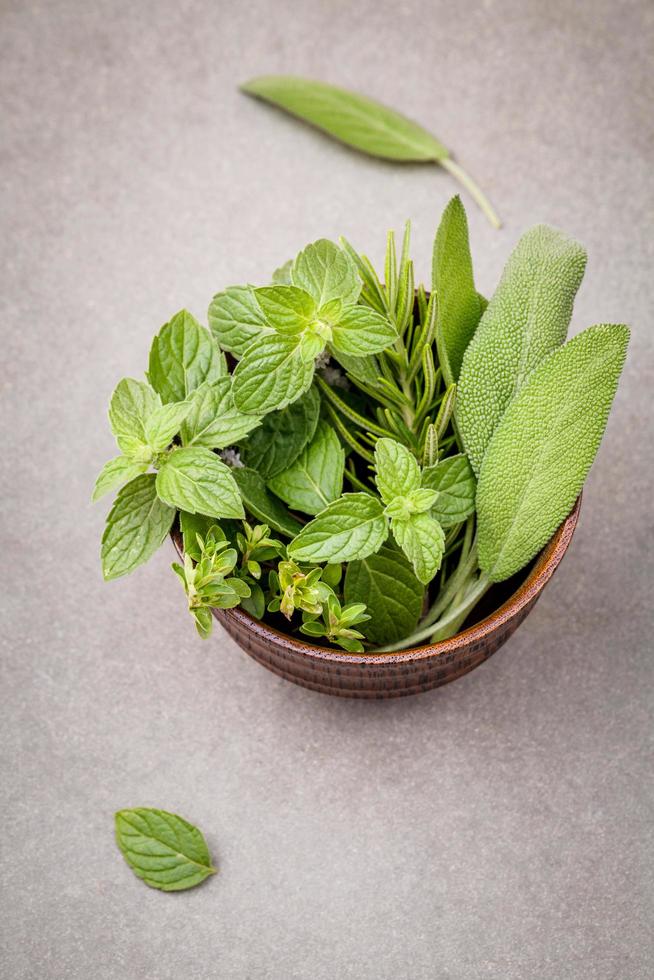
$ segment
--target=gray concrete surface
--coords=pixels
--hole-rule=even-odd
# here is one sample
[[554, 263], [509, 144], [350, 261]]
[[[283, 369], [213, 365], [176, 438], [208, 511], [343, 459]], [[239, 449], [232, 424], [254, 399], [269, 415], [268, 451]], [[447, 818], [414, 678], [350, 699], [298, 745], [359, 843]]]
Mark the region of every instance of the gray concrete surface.
[[[0, 975], [8, 980], [203, 980], [207, 978], [477, 980], [643, 980], [652, 976], [652, 444], [653, 6], [646, 2], [343, 3], [3, 0], [1, 17], [3, 254], [2, 331], [3, 442], [2, 844]], [[396, 703], [343, 703], [285, 684], [245, 657], [221, 631], [206, 645], [195, 639], [167, 548], [129, 579], [104, 585], [99, 572], [98, 545], [106, 507], [88, 502], [94, 476], [114, 450], [105, 420], [106, 399], [118, 378], [142, 372], [152, 333], [183, 304], [202, 317], [213, 291], [230, 282], [265, 280], [271, 269], [315, 237], [345, 234], [380, 259], [386, 229], [412, 218], [417, 269], [427, 276], [432, 232], [454, 185], [437, 169], [387, 166], [355, 155], [237, 93], [237, 83], [257, 73], [300, 72], [358, 88], [405, 109], [434, 129], [483, 183], [507, 222], [499, 234], [469, 209], [479, 287], [490, 292], [517, 236], [537, 220], [557, 224], [587, 243], [591, 260], [574, 315], [574, 331], [600, 320], [634, 325], [630, 357], [602, 450], [587, 486], [581, 524], [571, 552], [535, 612], [502, 652], [472, 675], [441, 691]], [[130, 874], [111, 839], [114, 809], [150, 804], [180, 812], [203, 828], [222, 873], [198, 890], [173, 897], [148, 890]]]

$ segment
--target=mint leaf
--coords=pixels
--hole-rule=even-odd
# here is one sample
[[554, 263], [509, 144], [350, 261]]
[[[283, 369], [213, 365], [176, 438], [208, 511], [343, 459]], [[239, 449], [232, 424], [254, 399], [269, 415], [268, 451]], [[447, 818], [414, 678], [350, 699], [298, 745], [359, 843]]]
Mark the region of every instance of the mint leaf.
[[236, 407], [245, 414], [262, 415], [273, 410], [283, 408], [301, 396], [310, 386], [314, 371], [314, 362], [303, 359], [300, 348], [300, 337], [286, 337], [275, 333], [262, 336], [246, 350], [233, 375], [233, 396]]
[[431, 512], [433, 517], [438, 520], [442, 527], [449, 527], [465, 520], [474, 513], [475, 507], [476, 481], [466, 455], [459, 454], [445, 458], [434, 465], [425, 468], [422, 472], [422, 486], [439, 492]]
[[504, 580], [520, 570], [543, 547], [574, 504], [598, 449], [626, 354], [629, 332], [625, 326], [601, 325], [589, 328], [552, 353], [535, 371], [509, 406], [493, 436], [482, 465], [477, 494], [479, 562], [482, 569], [494, 582]]
[[255, 470], [246, 467], [235, 468], [232, 472], [239, 489], [246, 508], [253, 516], [278, 532], [292, 538], [299, 532], [302, 526], [295, 518], [290, 515], [285, 505], [268, 491], [261, 475]]
[[189, 399], [189, 410], [180, 432], [182, 445], [221, 449], [238, 442], [261, 423], [258, 416], [242, 414], [235, 406], [233, 401], [231, 377], [224, 377], [213, 383], [205, 383], [195, 390]]
[[201, 556], [201, 549], [197, 540], [197, 535], [205, 539], [211, 527], [216, 525], [215, 518], [199, 514], [192, 514], [183, 510], [179, 512], [179, 519], [180, 529], [182, 533], [184, 553], [190, 555], [195, 561], [199, 561]]
[[154, 452], [163, 451], [169, 445], [180, 430], [181, 425], [188, 414], [190, 409], [190, 403], [185, 401], [160, 406], [150, 415], [145, 424], [145, 438], [148, 445]]
[[345, 453], [338, 437], [329, 424], [323, 421], [318, 424], [314, 438], [290, 467], [268, 481], [271, 490], [292, 508], [314, 516], [342, 494]]
[[233, 286], [215, 295], [209, 307], [208, 320], [212, 335], [221, 348], [232, 353], [238, 358], [242, 357], [245, 351], [256, 338], [264, 333], [271, 333], [272, 329], [267, 326], [265, 317], [254, 295], [254, 289], [250, 286]]
[[265, 479], [270, 479], [287, 469], [298, 457], [308, 443], [313, 439], [318, 422], [320, 410], [320, 397], [316, 387], [311, 387], [303, 396], [283, 410], [271, 412], [264, 416], [260, 426], [248, 438], [241, 448], [241, 455], [247, 466], [255, 468]]
[[555, 229], [541, 225], [533, 228], [522, 237], [509, 259], [499, 284], [464, 355], [457, 391], [456, 418], [473, 470], [478, 474], [489, 441], [508, 404], [542, 360], [565, 340], [575, 295], [583, 277], [587, 256], [582, 246]]
[[107, 462], [101, 471], [96, 481], [92, 496], [93, 503], [102, 498], [106, 493], [146, 472], [150, 464], [146, 462], [138, 462], [122, 455]]
[[188, 447], [174, 450], [168, 457], [156, 476], [156, 488], [159, 498], [172, 506], [191, 513], [198, 513], [213, 517], [244, 518], [244, 512], [239, 492], [231, 471], [213, 452], [205, 448]]
[[292, 282], [291, 277], [291, 271], [293, 263], [293, 259], [290, 259], [275, 270], [272, 275], [271, 280], [274, 285], [291, 285]]
[[405, 447], [398, 442], [389, 438], [380, 438], [376, 444], [375, 449], [376, 485], [385, 504], [390, 504], [395, 497], [404, 496], [420, 487], [420, 468], [413, 454]]
[[475, 289], [468, 236], [468, 227], [465, 209], [457, 195], [449, 203], [444, 212], [434, 241], [432, 265], [432, 291], [437, 294], [437, 334], [441, 365], [448, 385], [458, 380], [464, 353], [474, 334], [482, 314], [482, 309], [479, 295]]
[[157, 497], [154, 474], [145, 474], [135, 478], [120, 490], [108, 516], [102, 539], [101, 550], [102, 569], [105, 580], [111, 580], [130, 572], [149, 559], [159, 547], [170, 530], [175, 514], [174, 508], [168, 506]]
[[164, 403], [181, 402], [204, 381], [215, 381], [227, 372], [224, 357], [208, 330], [200, 325], [188, 311], [182, 310], [173, 317], [170, 322], [163, 326], [153, 341], [150, 349], [148, 379]]
[[125, 455], [139, 458], [143, 461], [150, 459], [151, 455], [147, 448], [147, 440], [145, 434], [145, 424], [148, 418], [161, 404], [159, 397], [147, 383], [126, 377], [120, 381], [111, 396], [109, 411], [110, 425], [119, 447]]
[[320, 239], [304, 248], [295, 259], [291, 271], [291, 277], [293, 284], [311, 295], [319, 309], [333, 300], [340, 300], [345, 304], [355, 304], [359, 297], [362, 286], [356, 267], [350, 257], [334, 243], [326, 239]]
[[288, 555], [297, 561], [314, 563], [351, 561], [364, 558], [378, 550], [388, 535], [388, 527], [381, 502], [377, 498], [365, 493], [347, 493], [332, 503], [307, 524], [288, 547]]
[[115, 815], [116, 841], [127, 863], [134, 873], [150, 887], [164, 891], [178, 891], [191, 888], [199, 884], [208, 876], [215, 873], [204, 837], [197, 828], [175, 814], [152, 808], [137, 808], [118, 811]]
[[440, 567], [444, 551], [445, 539], [443, 528], [428, 513], [414, 513], [406, 519], [395, 518], [391, 519], [391, 529], [395, 539], [411, 563], [418, 579], [425, 585], [431, 581]]
[[373, 355], [361, 357], [355, 357], [348, 355], [341, 351], [337, 351], [329, 344], [329, 351], [332, 356], [343, 368], [346, 372], [354, 378], [372, 386], [376, 384], [381, 374], [381, 370], [377, 358]]
[[332, 328], [332, 345], [337, 352], [354, 357], [362, 357], [379, 352], [395, 343], [398, 338], [396, 327], [384, 316], [363, 306], [345, 308]]
[[281, 285], [279, 286], [262, 287], [255, 290], [255, 297], [265, 317], [267, 323], [279, 333], [292, 335], [303, 331], [309, 327], [316, 321], [317, 307], [313, 298], [304, 290], [291, 285]]
[[377, 645], [390, 645], [413, 632], [417, 625], [421, 615], [424, 596], [424, 588], [415, 575], [410, 564], [396, 544], [389, 539], [377, 552], [362, 560], [350, 562], [347, 567], [344, 586], [345, 603], [365, 602], [370, 619], [365, 628], [366, 636], [370, 643]]

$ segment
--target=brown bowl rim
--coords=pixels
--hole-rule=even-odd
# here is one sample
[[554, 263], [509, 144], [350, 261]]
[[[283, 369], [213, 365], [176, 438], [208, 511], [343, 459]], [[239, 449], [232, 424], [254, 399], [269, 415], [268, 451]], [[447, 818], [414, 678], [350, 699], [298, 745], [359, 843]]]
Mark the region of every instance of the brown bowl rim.
[[[231, 619], [257, 636], [259, 640], [277, 646], [281, 646], [314, 661], [332, 663], [336, 665], [375, 665], [404, 664], [430, 660], [452, 653], [484, 638], [512, 619], [539, 594], [552, 576], [560, 563], [572, 539], [578, 520], [582, 497], [581, 493], [570, 512], [538, 556], [530, 573], [516, 591], [493, 613], [447, 640], [419, 646], [396, 652], [352, 654], [309, 644], [296, 639], [283, 632], [256, 619], [239, 607], [220, 611], [222, 618]], [[181, 536], [177, 530], [173, 535], [173, 541], [178, 551], [182, 555]]]

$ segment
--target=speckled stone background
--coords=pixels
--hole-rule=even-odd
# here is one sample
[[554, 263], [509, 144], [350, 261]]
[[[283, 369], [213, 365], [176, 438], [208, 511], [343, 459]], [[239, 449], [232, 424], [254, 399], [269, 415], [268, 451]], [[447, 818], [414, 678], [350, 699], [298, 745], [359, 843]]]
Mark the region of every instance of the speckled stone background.
[[[464, 2], [255, 2], [3, 0], [0, 22], [2, 97], [2, 502], [4, 567], [0, 739], [3, 799], [0, 974], [8, 980], [260, 980], [447, 980], [644, 980], [652, 976], [652, 599], [653, 183], [653, 5], [643, 0]], [[237, 93], [237, 82], [263, 72], [300, 72], [361, 89], [411, 113], [438, 134], [485, 186], [507, 223], [499, 234], [470, 206], [470, 223], [479, 287], [488, 294], [519, 234], [538, 220], [561, 226], [588, 245], [590, 265], [574, 314], [573, 331], [598, 321], [626, 321], [634, 326], [630, 356], [606, 438], [587, 486], [580, 526], [570, 553], [533, 614], [500, 654], [454, 686], [391, 704], [331, 700], [280, 681], [242, 654], [221, 630], [205, 645], [195, 638], [167, 547], [128, 580], [102, 584], [97, 551], [106, 505], [88, 502], [95, 473], [114, 451], [104, 415], [116, 379], [143, 371], [151, 334], [181, 305], [203, 317], [212, 292], [231, 282], [259, 281], [312, 238], [344, 234], [380, 260], [386, 229], [412, 218], [418, 272], [427, 277], [432, 233], [455, 184], [436, 167], [395, 167], [358, 156]], [[148, 890], [129, 873], [112, 840], [115, 808], [151, 804], [181, 812], [204, 830], [222, 873], [198, 890], [175, 897]]]

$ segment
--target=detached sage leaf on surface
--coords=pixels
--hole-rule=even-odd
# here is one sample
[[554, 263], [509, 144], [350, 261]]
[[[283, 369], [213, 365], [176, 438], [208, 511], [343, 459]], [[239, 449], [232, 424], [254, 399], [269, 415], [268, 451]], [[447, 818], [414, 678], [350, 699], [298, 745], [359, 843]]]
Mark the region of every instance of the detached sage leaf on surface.
[[130, 481], [147, 470], [150, 464], [146, 462], [141, 463], [124, 456], [119, 456], [107, 462], [101, 471], [96, 481], [92, 496], [94, 502], [100, 499], [108, 492]]
[[342, 494], [345, 454], [339, 439], [335, 432], [327, 422], [320, 422], [313, 439], [289, 468], [269, 480], [270, 489], [293, 509], [314, 516]]
[[264, 480], [256, 470], [244, 466], [244, 468], [235, 468], [232, 472], [246, 507], [257, 519], [268, 525], [276, 531], [291, 538], [298, 534], [302, 526], [288, 511], [285, 505], [280, 500], [267, 490]]
[[396, 496], [404, 496], [420, 487], [420, 469], [416, 460], [412, 453], [397, 441], [387, 438], [377, 439], [375, 450], [376, 483], [380, 494], [385, 504], [390, 504]]
[[437, 162], [454, 175], [471, 194], [495, 227], [500, 227], [500, 221], [482, 192], [463, 169], [451, 159], [450, 152], [440, 141], [421, 126], [398, 112], [362, 95], [320, 82], [299, 77], [278, 75], [255, 78], [240, 87], [245, 93], [265, 100], [317, 127], [342, 142], [369, 155], [402, 162]]
[[431, 581], [440, 567], [444, 551], [445, 537], [441, 525], [426, 512], [412, 514], [406, 518], [391, 518], [391, 529], [396, 541], [411, 563], [416, 576], [425, 585]]
[[236, 407], [245, 414], [261, 415], [285, 407], [299, 398], [310, 386], [314, 371], [314, 360], [308, 361], [302, 357], [299, 337], [288, 337], [274, 333], [261, 337], [248, 348], [236, 368], [233, 377], [233, 396]]
[[431, 511], [432, 516], [445, 528], [464, 521], [475, 512], [476, 481], [467, 457], [464, 453], [445, 458], [434, 465], [426, 467], [422, 473], [422, 485], [438, 492], [436, 501]]
[[396, 327], [384, 316], [362, 306], [354, 306], [344, 310], [332, 326], [332, 345], [337, 352], [359, 358], [382, 351], [386, 347], [392, 346], [398, 337]]
[[191, 888], [199, 884], [207, 877], [215, 873], [204, 837], [198, 829], [176, 814], [152, 808], [136, 808], [118, 811], [115, 815], [115, 829], [117, 843], [127, 863], [134, 873], [150, 887], [164, 891], [179, 891]]
[[315, 321], [317, 313], [317, 306], [315, 300], [306, 291], [295, 286], [280, 285], [276, 286], [262, 287], [255, 290], [255, 297], [265, 317], [267, 324], [275, 329], [278, 333], [292, 335], [301, 332], [311, 326]]
[[205, 448], [188, 447], [177, 449], [167, 458], [156, 477], [156, 490], [161, 499], [172, 506], [191, 513], [198, 513], [214, 517], [245, 518], [242, 501], [231, 471], [213, 452]]
[[148, 374], [149, 381], [165, 403], [181, 402], [204, 381], [215, 381], [227, 372], [224, 356], [208, 330], [200, 325], [188, 311], [182, 310], [165, 325], [154, 339], [150, 350]]
[[541, 225], [533, 228], [522, 237], [509, 259], [497, 288], [464, 355], [457, 391], [456, 420], [473, 469], [478, 475], [485, 452], [494, 430], [509, 403], [533, 371], [549, 353], [564, 342], [571, 316], [574, 299], [585, 271], [586, 253], [580, 244], [555, 229]]
[[298, 457], [308, 443], [313, 439], [319, 419], [320, 407], [320, 397], [316, 387], [311, 387], [303, 396], [283, 410], [271, 412], [264, 416], [260, 426], [251, 434], [241, 448], [242, 457], [248, 466], [254, 468], [266, 479], [270, 479], [288, 468]]
[[378, 550], [388, 535], [388, 525], [383, 513], [383, 506], [377, 498], [364, 493], [347, 493], [332, 503], [307, 524], [288, 546], [289, 556], [300, 562], [341, 562], [364, 558]]
[[492, 439], [482, 465], [477, 494], [479, 564], [492, 581], [504, 580], [520, 570], [546, 543], [573, 506], [596, 454], [606, 423], [626, 353], [629, 331], [625, 326], [600, 325], [589, 328], [552, 353], [533, 373], [509, 406]]
[[213, 383], [205, 383], [195, 390], [188, 400], [189, 410], [180, 430], [182, 445], [219, 449], [225, 448], [238, 442], [260, 424], [260, 417], [242, 414], [236, 407], [233, 402], [231, 377], [224, 377]]
[[390, 538], [377, 552], [361, 560], [348, 563], [344, 586], [345, 603], [365, 602], [370, 619], [365, 628], [366, 638], [374, 645], [390, 644], [408, 635], [415, 629], [421, 614], [425, 589], [415, 575], [409, 562], [396, 544]]
[[327, 239], [321, 239], [303, 248], [291, 266], [291, 279], [292, 283], [312, 296], [318, 308], [322, 307], [334, 300], [341, 300], [343, 304], [354, 305], [358, 301], [362, 286], [356, 267], [346, 252]]
[[158, 498], [155, 483], [155, 474], [145, 474], [135, 478], [120, 490], [108, 516], [102, 539], [101, 550], [102, 569], [105, 580], [114, 579], [130, 572], [150, 558], [162, 543], [171, 528], [176, 511]]
[[135, 458], [149, 459], [151, 454], [148, 452], [145, 431], [145, 425], [148, 418], [161, 404], [159, 397], [150, 385], [144, 382], [129, 378], [120, 380], [111, 397], [109, 411], [109, 418], [112, 430], [119, 447], [125, 455]]
[[174, 437], [180, 430], [181, 425], [191, 409], [188, 401], [160, 405], [148, 418], [145, 425], [145, 436], [148, 446], [155, 452], [161, 452], [169, 445]]
[[254, 289], [250, 286], [232, 286], [214, 296], [208, 311], [208, 321], [213, 337], [221, 348], [232, 353], [238, 358], [242, 357], [246, 350], [256, 338], [263, 334], [272, 332], [261, 309], [254, 296]]

